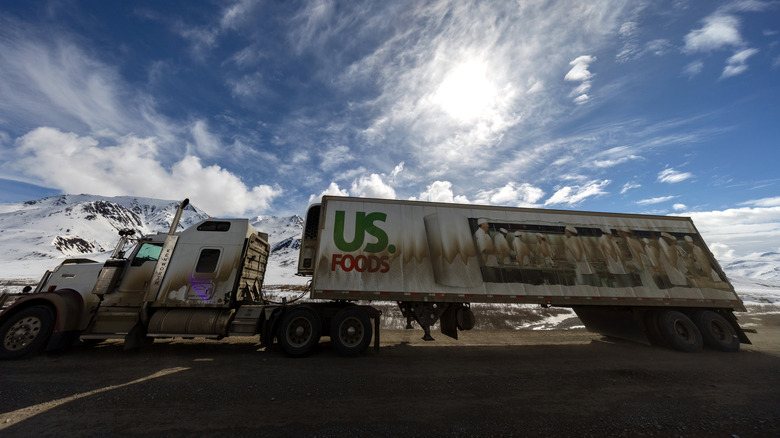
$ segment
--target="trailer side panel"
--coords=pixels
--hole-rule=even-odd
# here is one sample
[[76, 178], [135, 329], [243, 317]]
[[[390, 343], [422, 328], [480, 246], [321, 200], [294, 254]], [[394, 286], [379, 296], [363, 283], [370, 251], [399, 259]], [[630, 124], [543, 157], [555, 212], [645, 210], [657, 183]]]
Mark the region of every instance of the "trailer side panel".
[[312, 293], [312, 298], [455, 302], [501, 302], [534, 303], [568, 306], [595, 305], [703, 307], [743, 310], [742, 303], [690, 219], [681, 217], [633, 215], [348, 198], [325, 197], [321, 208]]

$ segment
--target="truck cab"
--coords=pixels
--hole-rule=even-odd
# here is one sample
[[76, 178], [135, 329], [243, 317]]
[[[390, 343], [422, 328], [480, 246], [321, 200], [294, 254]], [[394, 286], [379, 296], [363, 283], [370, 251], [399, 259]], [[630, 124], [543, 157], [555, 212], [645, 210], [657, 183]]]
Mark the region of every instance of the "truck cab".
[[202, 336], [216, 338], [226, 336], [240, 306], [259, 303], [269, 249], [266, 234], [258, 232], [246, 219], [208, 219], [179, 232], [175, 232], [184, 202], [180, 208], [170, 232], [134, 238], [132, 230], [120, 230], [120, 240], [110, 258], [104, 264], [86, 259], [67, 259], [52, 271], [47, 272], [32, 293], [18, 296], [0, 315], [0, 330], [5, 338], [0, 348], [0, 357], [22, 356], [40, 348], [44, 342], [50, 350], [67, 346], [75, 339], [125, 339], [126, 346], [143, 343], [142, 338], [168, 336]]

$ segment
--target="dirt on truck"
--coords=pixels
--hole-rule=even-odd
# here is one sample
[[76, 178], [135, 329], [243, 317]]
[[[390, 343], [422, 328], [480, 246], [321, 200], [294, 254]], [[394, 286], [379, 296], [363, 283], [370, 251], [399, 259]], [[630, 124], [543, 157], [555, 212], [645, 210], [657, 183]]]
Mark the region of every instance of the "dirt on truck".
[[180, 205], [169, 232], [137, 237], [133, 230], [123, 230], [113, 254], [104, 264], [85, 259], [69, 259], [45, 275], [31, 293], [0, 298], [6, 305], [0, 316], [0, 358], [22, 358], [42, 349], [59, 351], [79, 342], [92, 343], [119, 338], [126, 348], [142, 347], [159, 338], [221, 338], [256, 335], [265, 348], [278, 343], [287, 355], [298, 357], [313, 353], [322, 337], [329, 337], [334, 350], [345, 356], [360, 356], [371, 344], [380, 345], [380, 313], [370, 302], [395, 302], [410, 326], [414, 321], [423, 329], [423, 340], [433, 341], [432, 328], [437, 323], [443, 335], [457, 339], [459, 332], [473, 329], [477, 317], [471, 308], [474, 303], [511, 303], [572, 308], [590, 331], [695, 352], [705, 345], [724, 351], [738, 351], [740, 344], [750, 342], [734, 314], [746, 309], [689, 218], [498, 207], [326, 196], [307, 210], [299, 257], [298, 274], [312, 277], [308, 302], [271, 302], [262, 291], [269, 249], [267, 235], [253, 228], [247, 219], [208, 219], [180, 232], [176, 229], [187, 199]]

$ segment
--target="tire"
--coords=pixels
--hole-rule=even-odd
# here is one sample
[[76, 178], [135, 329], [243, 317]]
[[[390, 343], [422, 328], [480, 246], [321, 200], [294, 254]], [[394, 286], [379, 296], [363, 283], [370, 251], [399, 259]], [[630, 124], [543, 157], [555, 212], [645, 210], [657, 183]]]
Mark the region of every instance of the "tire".
[[705, 345], [712, 348], [727, 352], [735, 352], [739, 350], [740, 346], [740, 341], [735, 330], [728, 320], [719, 314], [713, 311], [704, 310], [695, 313], [693, 319], [700, 331]]
[[701, 333], [695, 323], [683, 313], [677, 311], [667, 310], [661, 312], [658, 319], [659, 330], [668, 344], [674, 349], [685, 352], [697, 352], [702, 350], [703, 346], [703, 342]]
[[315, 312], [310, 309], [302, 307], [298, 307], [286, 312], [282, 317], [279, 327], [277, 337], [282, 349], [288, 356], [295, 357], [302, 357], [310, 355], [319, 342], [321, 336], [322, 326], [320, 318]]
[[331, 324], [330, 331], [331, 342], [335, 350], [342, 356], [355, 357], [363, 353], [368, 347], [373, 336], [373, 330], [370, 319], [364, 311], [357, 307], [346, 307], [338, 312], [333, 319]]
[[47, 306], [34, 306], [19, 311], [6, 319], [0, 326], [0, 359], [20, 359], [41, 350], [47, 342], [53, 330], [54, 324], [54, 314]]

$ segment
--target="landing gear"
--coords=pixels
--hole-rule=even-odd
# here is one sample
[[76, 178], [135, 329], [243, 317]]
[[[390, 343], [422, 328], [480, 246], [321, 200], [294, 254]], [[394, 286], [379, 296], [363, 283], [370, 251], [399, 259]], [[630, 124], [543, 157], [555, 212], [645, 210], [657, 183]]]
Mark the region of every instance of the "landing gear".
[[402, 313], [407, 319], [412, 318], [420, 325], [424, 332], [423, 340], [428, 341], [432, 341], [435, 339], [431, 336], [430, 327], [436, 323], [447, 308], [448, 304], [438, 303], [416, 302], [397, 302]]
[[430, 328], [438, 321], [440, 321], [441, 333], [458, 340], [458, 330], [469, 330], [473, 328], [475, 323], [474, 316], [468, 304], [462, 303], [440, 303], [418, 302], [398, 302], [398, 304], [403, 316], [407, 318], [407, 329], [411, 328], [411, 320], [413, 319], [420, 325], [424, 332], [423, 340], [432, 341], [435, 339], [431, 336]]

